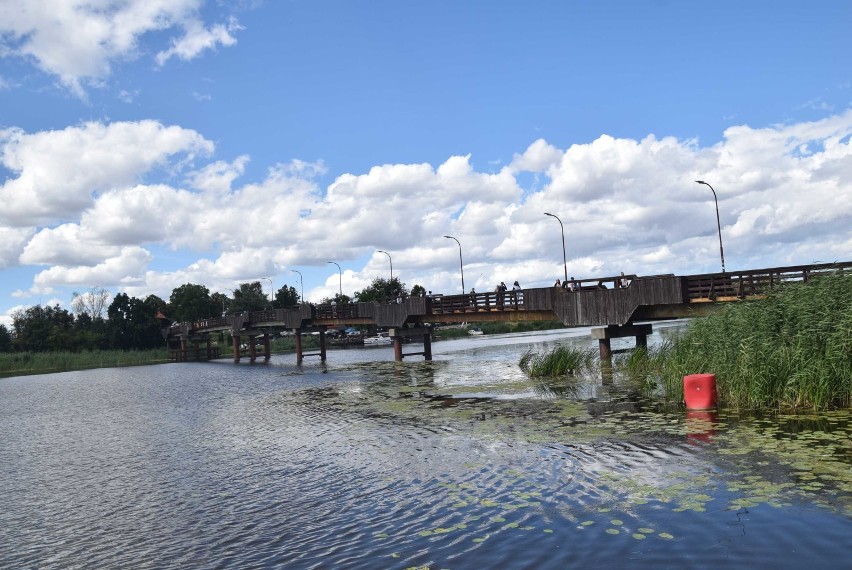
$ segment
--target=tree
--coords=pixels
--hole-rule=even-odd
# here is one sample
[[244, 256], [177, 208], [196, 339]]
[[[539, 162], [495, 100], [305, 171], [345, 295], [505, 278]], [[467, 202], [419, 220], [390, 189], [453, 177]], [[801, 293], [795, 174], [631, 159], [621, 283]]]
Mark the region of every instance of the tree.
[[411, 288], [410, 295], [412, 297], [422, 297], [426, 295], [426, 290], [423, 286], [419, 285], [415, 285]]
[[284, 308], [293, 307], [299, 304], [300, 300], [299, 296], [294, 287], [285, 285], [276, 291], [275, 298], [273, 305], [274, 308]]
[[89, 316], [92, 320], [103, 319], [105, 309], [111, 294], [108, 290], [98, 287], [91, 287], [88, 291], [81, 294], [76, 291], [72, 293], [72, 308], [77, 316], [85, 314]]
[[12, 314], [15, 337], [15, 344], [18, 350], [25, 351], [52, 351], [71, 350], [75, 349], [74, 334], [74, 316], [57, 304], [52, 307], [33, 306], [25, 310], [19, 310]]
[[127, 350], [134, 349], [138, 350], [154, 348], [162, 346], [163, 340], [160, 330], [159, 322], [156, 317], [156, 312], [160, 310], [156, 300], [163, 301], [155, 296], [150, 296], [144, 301], [120, 292], [115, 298], [107, 311], [109, 318], [109, 328], [112, 348]]
[[211, 295], [211, 304], [214, 311], [218, 313], [221, 310], [222, 317], [229, 312], [232, 304], [232, 301], [223, 293], [216, 292]]
[[396, 277], [392, 279], [375, 278], [369, 286], [363, 290], [355, 292], [355, 297], [360, 302], [389, 302], [401, 296], [408, 297], [407, 286]]
[[261, 283], [258, 281], [248, 283], [241, 283], [239, 289], [234, 291], [234, 299], [232, 307], [232, 312], [255, 311], [262, 310], [267, 307], [269, 300], [263, 291]]
[[327, 297], [321, 300], [319, 304], [331, 304], [332, 302], [338, 305], [348, 304], [353, 301], [348, 295], [338, 293], [331, 297]]
[[13, 348], [12, 337], [11, 332], [7, 329], [5, 325], [0, 324], [0, 352], [11, 352]]
[[192, 284], [188, 283], [174, 289], [171, 294], [169, 302], [171, 317], [174, 321], [183, 322], [188, 322], [203, 319], [212, 315], [210, 294], [207, 286]]

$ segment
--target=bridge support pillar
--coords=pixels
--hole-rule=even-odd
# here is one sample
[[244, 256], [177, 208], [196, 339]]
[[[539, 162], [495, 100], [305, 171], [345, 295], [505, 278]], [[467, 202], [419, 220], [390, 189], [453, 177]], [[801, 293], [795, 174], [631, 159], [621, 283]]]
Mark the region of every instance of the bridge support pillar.
[[256, 335], [248, 335], [249, 343], [248, 341], [249, 348], [249, 352], [250, 362], [253, 363], [255, 362], [257, 356], [256, 343]]
[[611, 325], [601, 328], [593, 328], [591, 331], [591, 338], [599, 340], [599, 345], [600, 357], [602, 366], [612, 367], [612, 352], [610, 339], [615, 338], [623, 338], [633, 336], [636, 340], [636, 347], [647, 347], [647, 336], [652, 333], [652, 325], [648, 324], [639, 325], [630, 324], [626, 325]]
[[295, 349], [296, 353], [297, 365], [301, 365], [303, 358], [302, 339], [302, 335], [301, 330], [294, 330], [295, 336], [294, 335], [295, 345]]
[[326, 332], [324, 329], [319, 332], [320, 356], [321, 362], [326, 362], [327, 354], [326, 336]]
[[[420, 328], [397, 329], [390, 329], [389, 334], [393, 341], [395, 361], [400, 362], [407, 356], [411, 356], [422, 355], [426, 361], [432, 361], [431, 340], [431, 327], [418, 327]], [[422, 334], [423, 344], [423, 352], [402, 353], [402, 341], [404, 336], [415, 337]]]
[[240, 350], [240, 345], [241, 337], [237, 334], [233, 334], [232, 337], [233, 357], [233, 361], [237, 364], [239, 362], [241, 357]]
[[271, 341], [269, 333], [264, 333], [263, 339], [264, 351], [264, 360], [269, 361], [271, 357]]

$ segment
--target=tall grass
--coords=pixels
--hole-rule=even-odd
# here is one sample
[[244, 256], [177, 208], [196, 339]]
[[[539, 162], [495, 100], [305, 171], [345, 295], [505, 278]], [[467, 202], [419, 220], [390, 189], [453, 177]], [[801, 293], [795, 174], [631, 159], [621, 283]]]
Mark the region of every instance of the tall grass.
[[168, 358], [165, 349], [151, 349], [153, 350], [134, 351], [99, 350], [80, 352], [55, 351], [51, 352], [0, 353], [0, 375], [8, 376], [47, 373], [96, 368], [129, 366], [153, 364], [167, 362]]
[[519, 366], [526, 374], [532, 378], [563, 376], [593, 369], [595, 362], [595, 353], [591, 350], [580, 350], [572, 347], [560, 346], [546, 353], [535, 353], [529, 350], [521, 356]]
[[719, 397], [722, 404], [734, 408], [810, 408], [815, 410], [850, 406], [852, 402], [852, 274], [837, 273], [812, 279], [808, 284], [791, 284], [776, 291], [763, 300], [731, 304], [719, 315], [693, 321], [685, 333], [651, 353], [646, 364], [648, 373], [656, 373], [664, 385], [667, 398], [680, 401], [683, 397], [682, 377], [687, 374], [708, 372], [716, 374]]

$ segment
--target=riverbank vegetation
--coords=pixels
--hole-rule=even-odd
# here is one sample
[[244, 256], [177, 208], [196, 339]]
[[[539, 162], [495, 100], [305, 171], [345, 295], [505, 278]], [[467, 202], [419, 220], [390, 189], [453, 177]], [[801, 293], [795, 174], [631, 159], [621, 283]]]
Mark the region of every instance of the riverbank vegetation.
[[0, 376], [12, 376], [34, 374], [44, 374], [96, 368], [132, 366], [163, 363], [168, 361], [166, 349], [152, 349], [136, 351], [100, 350], [77, 352], [68, 351], [0, 353]]
[[[671, 402], [683, 402], [683, 376], [695, 373], [715, 373], [720, 405], [734, 409], [809, 409], [820, 410], [852, 407], [852, 273], [839, 273], [815, 278], [809, 282], [789, 284], [774, 291], [762, 300], [732, 303], [717, 315], [692, 321], [684, 332], [656, 348], [633, 351], [615, 358], [616, 370], [647, 388], [657, 388], [662, 397]], [[522, 359], [522, 367], [542, 362], [541, 367], [554, 374], [565, 373], [555, 364], [545, 364], [550, 354]]]

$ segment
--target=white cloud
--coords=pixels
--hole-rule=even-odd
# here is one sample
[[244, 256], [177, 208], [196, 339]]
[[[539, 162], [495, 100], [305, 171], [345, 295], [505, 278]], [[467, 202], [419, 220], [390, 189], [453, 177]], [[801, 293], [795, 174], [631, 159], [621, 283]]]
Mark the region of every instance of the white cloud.
[[[709, 180], [717, 191], [728, 269], [852, 258], [852, 112], [818, 121], [756, 129], [741, 126], [726, 130], [724, 140], [708, 148], [670, 137], [629, 140], [607, 136], [560, 151], [545, 141], [536, 141], [498, 173], [478, 172], [467, 156], [450, 156], [443, 164], [390, 164], [373, 167], [363, 174], [342, 173], [323, 191], [314, 179], [327, 168], [322, 164], [297, 161], [273, 166], [263, 180], [242, 182], [249, 156], [212, 162], [189, 173], [182, 186], [137, 181], [160, 169], [170, 170], [187, 155], [212, 151], [212, 145], [195, 132], [151, 123], [96, 125], [24, 136], [18, 132], [6, 133], [4, 164], [21, 174], [0, 189], [13, 199], [21, 186], [32, 204], [11, 201], [20, 214], [58, 219], [60, 201], [70, 222], [57, 222], [36, 232], [27, 226], [12, 230], [6, 263], [21, 251], [21, 263], [50, 265], [36, 277], [33, 292], [64, 286], [116, 286], [140, 297], [152, 293], [167, 297], [173, 288], [190, 281], [220, 288], [286, 272], [292, 267], [320, 267], [321, 284], [305, 291], [314, 300], [337, 292], [337, 269], [324, 263], [334, 259], [344, 267], [344, 292], [351, 293], [386, 273], [385, 258], [375, 261], [376, 248], [392, 252], [395, 275], [437, 292], [459, 290], [458, 247], [443, 235], [456, 235], [463, 247], [467, 287], [490, 288], [497, 282], [519, 279], [525, 287], [548, 285], [563, 274], [560, 226], [543, 212], [557, 213], [564, 224], [569, 273], [577, 278], [619, 274], [694, 273], [719, 270], [717, 231], [712, 193], [694, 180]], [[158, 244], [182, 255], [194, 250], [196, 261], [178, 269], [162, 269], [149, 244]], [[532, 170], [541, 174], [541, 186], [525, 193], [519, 186], [515, 173]], [[85, 164], [70, 166], [73, 147]]]
[[0, 212], [0, 223], [19, 227], [68, 221], [92, 204], [97, 195], [113, 188], [132, 184], [157, 165], [164, 166], [179, 153], [189, 161], [197, 155], [211, 153], [214, 145], [194, 131], [172, 126], [168, 127], [154, 121], [103, 123], [92, 122], [58, 131], [50, 131], [28, 134], [19, 129], [0, 130], [0, 163], [19, 176], [6, 180], [0, 187], [0, 200], [5, 206]]
[[156, 60], [159, 65], [164, 65], [172, 56], [184, 60], [189, 60], [193, 59], [206, 50], [214, 49], [218, 46], [232, 46], [237, 42], [232, 33], [243, 29], [233, 17], [225, 24], [219, 24], [206, 29], [201, 21], [191, 20], [184, 23], [185, 33], [183, 37], [172, 40], [172, 47], [157, 54]]
[[74, 0], [54, 1], [20, 0], [0, 2], [0, 56], [15, 56], [29, 59], [45, 72], [58, 77], [60, 82], [80, 97], [85, 97], [84, 84], [97, 84], [110, 75], [113, 62], [134, 58], [145, 50], [138, 45], [145, 34], [181, 29], [184, 33], [178, 38], [172, 38], [172, 47], [157, 54], [157, 61], [161, 64], [174, 55], [184, 59], [191, 59], [218, 45], [229, 46], [237, 42], [231, 33], [241, 29], [235, 20], [207, 27], [199, 20], [199, 12], [204, 2], [200, 0]]

